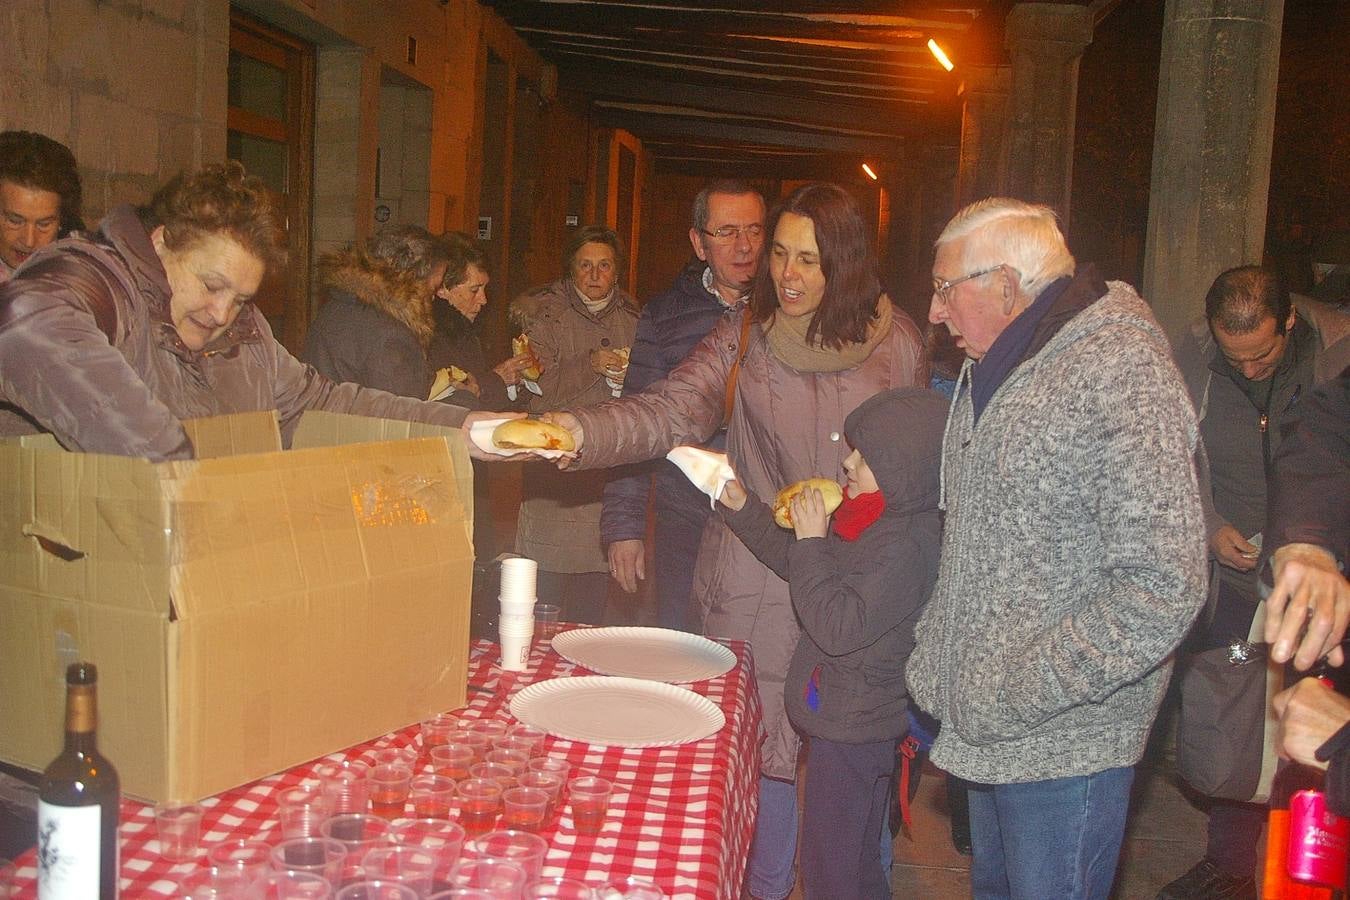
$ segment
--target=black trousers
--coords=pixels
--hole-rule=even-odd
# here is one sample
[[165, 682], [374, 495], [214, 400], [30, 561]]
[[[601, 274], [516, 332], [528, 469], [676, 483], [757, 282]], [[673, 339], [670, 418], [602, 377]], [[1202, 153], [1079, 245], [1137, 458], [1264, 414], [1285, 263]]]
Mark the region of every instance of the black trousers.
[[890, 900], [889, 873], [882, 868], [880, 848], [881, 836], [888, 812], [890, 779], [895, 762], [896, 744], [894, 740], [861, 744], [847, 744], [811, 737], [806, 767], [802, 839], [802, 875], [807, 900]]
[[710, 511], [706, 503], [693, 509], [678, 503], [662, 504], [658, 498], [655, 508], [653, 572], [660, 627], [697, 633], [701, 630], [691, 597], [696, 565], [702, 533]]

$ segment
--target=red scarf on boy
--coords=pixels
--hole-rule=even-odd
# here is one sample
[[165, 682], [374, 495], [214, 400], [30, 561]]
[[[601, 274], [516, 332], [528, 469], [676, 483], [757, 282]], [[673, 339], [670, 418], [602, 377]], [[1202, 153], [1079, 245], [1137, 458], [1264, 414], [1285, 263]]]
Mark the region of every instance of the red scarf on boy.
[[842, 540], [851, 542], [857, 540], [861, 533], [880, 517], [885, 507], [884, 495], [879, 491], [868, 492], [856, 497], [850, 496], [847, 486], [843, 492], [843, 501], [834, 514], [832, 520], [832, 529]]

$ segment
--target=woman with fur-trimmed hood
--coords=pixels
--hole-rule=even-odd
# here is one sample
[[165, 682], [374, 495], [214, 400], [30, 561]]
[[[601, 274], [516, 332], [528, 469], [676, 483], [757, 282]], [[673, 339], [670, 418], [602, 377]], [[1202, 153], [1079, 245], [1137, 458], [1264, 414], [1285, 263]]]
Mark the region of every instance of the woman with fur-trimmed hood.
[[327, 299], [309, 328], [302, 359], [334, 382], [351, 382], [418, 399], [427, 398], [434, 374], [425, 356], [434, 331], [432, 305], [447, 270], [448, 254], [443, 242], [419, 226], [400, 226], [376, 234], [364, 243], [321, 257], [318, 273]]

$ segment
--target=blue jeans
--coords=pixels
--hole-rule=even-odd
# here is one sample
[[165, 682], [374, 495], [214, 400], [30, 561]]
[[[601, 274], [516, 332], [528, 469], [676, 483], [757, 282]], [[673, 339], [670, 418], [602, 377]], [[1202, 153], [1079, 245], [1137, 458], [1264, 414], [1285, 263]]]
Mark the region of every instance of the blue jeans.
[[759, 781], [758, 813], [748, 861], [747, 886], [753, 896], [762, 900], [783, 900], [791, 893], [796, 881], [795, 860], [798, 831], [797, 787], [795, 783], [778, 780], [761, 775]]
[[978, 900], [1005, 898], [1012, 900], [1106, 900], [1112, 887], [1128, 811], [1133, 767], [1120, 767], [1088, 775], [1017, 784], [969, 784], [970, 825], [974, 855], [971, 872], [973, 896]]

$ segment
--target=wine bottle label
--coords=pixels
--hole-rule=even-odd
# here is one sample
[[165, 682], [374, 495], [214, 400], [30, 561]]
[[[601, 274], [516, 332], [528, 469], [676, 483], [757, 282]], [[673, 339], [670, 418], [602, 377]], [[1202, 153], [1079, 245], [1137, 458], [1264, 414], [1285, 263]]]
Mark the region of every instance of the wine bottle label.
[[71, 900], [98, 897], [100, 888], [101, 808], [97, 805], [74, 807], [59, 806], [40, 801], [38, 813], [37, 877], [38, 897], [42, 900]]

